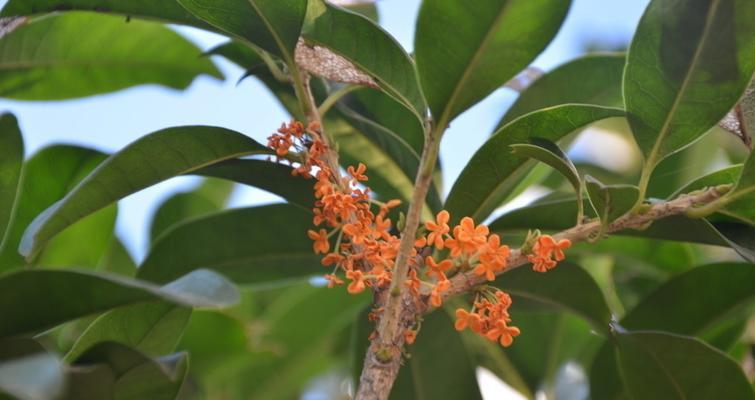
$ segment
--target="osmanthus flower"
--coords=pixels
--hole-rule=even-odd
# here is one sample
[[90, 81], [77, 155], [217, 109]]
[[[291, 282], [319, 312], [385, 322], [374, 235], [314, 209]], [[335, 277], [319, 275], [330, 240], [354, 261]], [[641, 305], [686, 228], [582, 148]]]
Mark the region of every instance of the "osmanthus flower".
[[[400, 250], [401, 239], [392, 232], [392, 222], [388, 215], [391, 209], [399, 206], [400, 200], [392, 200], [382, 203], [371, 198], [371, 189], [362, 183], [368, 181], [367, 168], [362, 162], [355, 166], [347, 166], [345, 176], [327, 159], [332, 152], [323, 139], [320, 127], [316, 122], [305, 127], [296, 120], [284, 125], [268, 139], [268, 144], [275, 152], [279, 161], [291, 165], [293, 175], [315, 180], [314, 193], [313, 223], [319, 230], [308, 230], [307, 234], [313, 241], [313, 252], [324, 255], [321, 262], [324, 266], [334, 268], [332, 273], [324, 275], [329, 287], [344, 285], [348, 279], [347, 291], [352, 294], [361, 293], [369, 287], [379, 290], [387, 288], [394, 278], [394, 266]], [[416, 238], [407, 260], [409, 271], [404, 283], [416, 300], [425, 299], [432, 307], [441, 307], [444, 295], [453, 286], [447, 275], [470, 272], [494, 281], [497, 273], [507, 268], [510, 250], [495, 233], [491, 235], [487, 226], [476, 224], [471, 217], [463, 217], [457, 226], [449, 226], [451, 215], [444, 209], [431, 220], [424, 223], [426, 233]], [[455, 326], [457, 330], [469, 329], [504, 346], [509, 346], [520, 330], [510, 325], [511, 319], [507, 312], [512, 300], [507, 294], [497, 289], [486, 287], [480, 290], [471, 310], [457, 309]], [[528, 257], [536, 270], [545, 271], [564, 258], [563, 251], [571, 245], [568, 240], [556, 240], [546, 235], [540, 235], [534, 244]], [[419, 325], [405, 331], [406, 344], [413, 343], [419, 329]], [[442, 260], [425, 252], [448, 249], [448, 255]], [[371, 320], [377, 320], [381, 309], [371, 312]], [[331, 252], [330, 236], [335, 236], [335, 245]]]
[[507, 347], [511, 345], [514, 337], [520, 335], [520, 330], [516, 327], [507, 325], [512, 321], [507, 310], [512, 303], [510, 296], [506, 293], [494, 288], [485, 288], [481, 293], [485, 298], [474, 302], [471, 313], [461, 308], [456, 310], [456, 319], [455, 328], [461, 331], [468, 327], [474, 332], [492, 341], [498, 341], [502, 346]]
[[532, 248], [532, 254], [528, 254], [528, 259], [533, 265], [533, 269], [538, 272], [544, 272], [555, 267], [557, 265], [557, 261], [562, 261], [565, 257], [563, 250], [568, 249], [571, 245], [571, 241], [567, 239], [562, 239], [557, 241], [552, 237], [548, 235], [540, 235]]
[[425, 224], [426, 229], [431, 232], [427, 236], [427, 243], [434, 246], [438, 249], [444, 249], [445, 237], [450, 231], [448, 223], [450, 216], [449, 211], [443, 210], [436, 215], [436, 221], [426, 221]]
[[427, 275], [431, 277], [434, 277], [439, 280], [443, 280], [446, 279], [445, 272], [454, 266], [452, 260], [444, 260], [438, 263], [430, 256], [425, 257], [425, 264], [428, 268]]
[[310, 239], [314, 241], [313, 245], [313, 249], [315, 253], [320, 253], [325, 254], [329, 252], [330, 246], [328, 239], [328, 235], [326, 229], [321, 229], [317, 232], [310, 230], [307, 233]]
[[487, 236], [489, 231], [486, 225], [479, 225], [475, 226], [473, 219], [469, 217], [463, 217], [459, 225], [453, 227], [453, 238], [445, 239], [444, 246], [451, 249], [451, 257], [457, 257], [462, 254], [469, 255], [475, 254], [481, 246], [487, 242]]
[[346, 277], [353, 281], [348, 285], [347, 290], [350, 294], [356, 294], [360, 293], [365, 290], [366, 286], [364, 280], [364, 275], [362, 271], [356, 270], [350, 270], [346, 272]]

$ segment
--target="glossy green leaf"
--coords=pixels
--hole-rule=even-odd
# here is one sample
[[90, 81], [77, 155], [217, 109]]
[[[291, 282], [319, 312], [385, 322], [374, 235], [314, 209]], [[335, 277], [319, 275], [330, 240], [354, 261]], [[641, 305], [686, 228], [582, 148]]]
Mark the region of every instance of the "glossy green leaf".
[[223, 77], [209, 59], [198, 58], [200, 51], [196, 46], [166, 27], [152, 22], [136, 21], [126, 23], [122, 17], [82, 13], [67, 13], [37, 19], [0, 38], [0, 97], [27, 100], [57, 100], [81, 97], [111, 92], [142, 84], [158, 84], [177, 89], [186, 89], [197, 76], [205, 74], [219, 78]]
[[222, 180], [206, 179], [195, 190], [177, 193], [162, 202], [153, 215], [150, 225], [150, 242], [154, 242], [157, 237], [173, 225], [187, 219], [222, 210], [233, 190], [233, 183]]
[[500, 87], [534, 60], [556, 34], [570, 6], [570, 0], [490, 0], [478, 1], [473, 8], [466, 1], [452, 0], [424, 1], [419, 13], [414, 45], [421, 85], [435, 120], [441, 130], [456, 116]]
[[519, 117], [533, 111], [562, 104], [573, 103], [591, 104], [612, 107], [618, 107], [623, 105], [621, 90], [623, 71], [626, 59], [623, 53], [609, 53], [607, 54], [589, 54], [573, 60], [559, 66], [538, 79], [518, 97], [514, 103], [506, 112], [498, 124], [499, 128]]
[[589, 175], [585, 175], [585, 186], [592, 206], [604, 227], [611, 223], [631, 210], [638, 200], [639, 194], [639, 188], [629, 185], [606, 185]]
[[0, 114], [0, 249], [9, 230], [12, 216], [20, 186], [20, 181], [24, 155], [24, 145], [23, 140], [17, 119], [11, 113]]
[[371, 76], [384, 91], [413, 112], [420, 121], [424, 121], [426, 106], [420, 90], [413, 62], [396, 40], [376, 24], [363, 16], [320, 0], [310, 0], [307, 13], [307, 22], [303, 31], [303, 36], [307, 42], [325, 47], [348, 60], [357, 67]]
[[5, 393], [19, 399], [52, 399], [57, 398], [64, 391], [65, 381], [62, 364], [57, 356], [41, 351], [10, 359], [4, 359], [0, 361], [0, 396]]
[[194, 172], [194, 174], [210, 177], [219, 178], [259, 188], [280, 196], [287, 201], [304, 209], [311, 210], [315, 201], [313, 189], [314, 181], [298, 176], [292, 176], [292, 168], [285, 165], [268, 161], [234, 159], [211, 165]]
[[[741, 263], [721, 263], [698, 267], [673, 278], [647, 296], [619, 322], [622, 327], [631, 330], [654, 330], [699, 337], [707, 330], [720, 324], [734, 313], [743, 311], [744, 306], [755, 302], [755, 265]], [[591, 382], [592, 392], [599, 398], [612, 399], [617, 397], [621, 391], [619, 372], [616, 368], [616, 356], [607, 342], [599, 351], [593, 365]], [[706, 299], [699, 302], [695, 299]], [[724, 343], [728, 346], [732, 342]]]
[[755, 4], [748, 0], [682, 0], [678, 1], [652, 1], [641, 19], [629, 50], [624, 79], [624, 97], [630, 125], [645, 159], [645, 172], [647, 176], [661, 159], [682, 149], [717, 124], [737, 102], [750, 81], [755, 70], [755, 26], [749, 22], [755, 18]]
[[171, 353], [175, 348], [180, 338], [192, 312], [190, 307], [183, 306], [161, 301], [162, 302], [150, 302], [121, 307], [107, 312], [92, 322], [77, 340], [64, 359], [69, 362], [76, 359], [83, 353], [98, 343], [108, 341], [121, 343], [138, 350], [150, 356], [158, 356]]
[[550, 166], [563, 175], [570, 183], [575, 190], [577, 197], [581, 199], [582, 185], [578, 171], [567, 155], [556, 144], [549, 140], [536, 137], [531, 137], [527, 143], [514, 144], [510, 145], [513, 154], [523, 157], [529, 157], [542, 162]]
[[158, 282], [165, 282], [198, 268], [210, 268], [219, 271], [234, 281], [241, 283], [267, 283], [274, 280], [284, 280], [323, 273], [319, 256], [312, 251], [312, 242], [307, 236], [307, 230], [313, 229], [312, 214], [292, 205], [274, 205], [230, 210], [185, 222], [176, 226], [161, 236], [153, 246], [140, 268], [137, 276], [142, 279]]
[[471, 357], [464, 345], [459, 334], [454, 328], [452, 319], [442, 309], [425, 317], [422, 323], [422, 328], [414, 344], [408, 347], [411, 357], [401, 370], [392, 390], [390, 398], [398, 400], [409, 399], [445, 399], [454, 400], [481, 399], [474, 368], [471, 361]]
[[[224, 307], [235, 303], [238, 299], [238, 293], [233, 285], [220, 275], [208, 270], [198, 270], [177, 279], [161, 287], [116, 276], [67, 270], [22, 270], [3, 274], [0, 278], [0, 308], [3, 318], [0, 322], [0, 336], [4, 337], [37, 331], [77, 318], [118, 307], [146, 301], [165, 300], [178, 304], [206, 307]], [[71, 299], [78, 299], [74, 303]]]
[[103, 393], [111, 393], [114, 399], [133, 399], [172, 400], [176, 398], [188, 371], [189, 358], [187, 353], [178, 353], [154, 359], [150, 358], [138, 351], [122, 344], [111, 342], [105, 342], [92, 347], [75, 361], [75, 366], [98, 366], [98, 364], [106, 364], [110, 370], [112, 381], [98, 381], [91, 379], [84, 382], [85, 386], [81, 388], [74, 387], [74, 390], [90, 390], [99, 386], [104, 386]]
[[740, 399], [754, 399], [755, 394], [742, 370], [736, 362], [719, 351], [696, 339], [657, 332], [633, 332], [617, 334], [618, 352], [618, 360], [623, 380], [631, 398], [638, 399], [668, 399], [701, 400], [715, 398]]
[[[64, 196], [68, 190], [106, 158], [104, 154], [94, 150], [73, 146], [58, 145], [42, 149], [24, 163], [24, 176], [17, 202], [5, 240], [0, 251], [0, 272], [27, 264], [19, 254], [17, 250], [24, 231], [36, 216]], [[104, 243], [101, 238], [106, 238], [112, 234], [112, 227], [104, 231], [91, 231], [86, 235], [93, 235], [92, 242], [93, 247], [78, 246], [70, 251], [82, 254], [91, 252], [93, 258], [102, 253], [102, 248], [96, 248]], [[100, 219], [99, 215], [91, 218]], [[104, 213], [113, 212], [105, 210]]]
[[728, 193], [725, 197], [725, 211], [739, 219], [755, 227], [755, 157], [750, 153], [742, 168], [741, 174], [733, 190]]
[[611, 319], [611, 313], [600, 289], [587, 272], [577, 265], [567, 262], [561, 262], [558, 267], [545, 273], [537, 273], [527, 266], [520, 267], [506, 272], [495, 281], [495, 286], [511, 294], [514, 301], [519, 297], [524, 299], [533, 300], [573, 312], [591, 323], [595, 329], [601, 332], [605, 332]]
[[121, 275], [128, 277], [132, 277], [136, 275], [136, 264], [130, 253], [125, 247], [122, 241], [116, 236], [112, 236], [110, 244], [103, 254], [96, 269], [99, 271]]
[[624, 116], [624, 112], [618, 109], [595, 106], [571, 104], [558, 106], [537, 111], [518, 118], [502, 128], [495, 134], [475, 153], [454, 184], [446, 201], [445, 207], [451, 214], [453, 220], [459, 220], [466, 215], [478, 220], [484, 220], [516, 186], [528, 172], [523, 166], [528, 159], [511, 155], [509, 145], [526, 143], [534, 136], [555, 142], [576, 130], [601, 119]]
[[9, 0], [0, 13], [2, 17], [22, 16], [64, 11], [91, 11], [111, 13], [134, 17], [193, 26], [205, 29], [212, 27], [195, 17], [181, 6], [176, 0], [165, 0], [157, 2], [150, 0]]
[[34, 220], [24, 234], [19, 250], [26, 258], [33, 257], [48, 240], [77, 220], [105, 206], [142, 189], [169, 178], [194, 171], [205, 166], [228, 159], [246, 155], [268, 153], [269, 149], [242, 134], [222, 128], [201, 126], [185, 126], [165, 129], [143, 137], [111, 156], [67, 194], [64, 198], [47, 209]]
[[293, 53], [298, 40], [306, 12], [307, 0], [248, 0], [244, 1], [232, 0], [175, 0], [200, 19], [234, 37], [245, 41], [283, 58], [290, 66], [293, 61]]

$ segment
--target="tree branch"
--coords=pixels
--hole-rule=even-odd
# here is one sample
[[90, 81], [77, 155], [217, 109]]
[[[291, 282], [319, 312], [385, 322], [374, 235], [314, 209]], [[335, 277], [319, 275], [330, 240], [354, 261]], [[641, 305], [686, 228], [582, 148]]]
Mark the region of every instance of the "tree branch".
[[[711, 203], [720, 198], [723, 193], [717, 188], [709, 188], [704, 190], [682, 195], [671, 201], [656, 203], [642, 213], [628, 214], [616, 220], [607, 227], [605, 233], [615, 232], [627, 229], [644, 229], [646, 225], [660, 219], [675, 215], [683, 214], [694, 208]], [[486, 282], [485, 277], [477, 275], [471, 271], [467, 271], [451, 278], [452, 285], [450, 289], [444, 293], [444, 299], [467, 292], [476, 286]], [[584, 241], [599, 233], [601, 226], [600, 221], [594, 220], [553, 235], [555, 240], [568, 239], [573, 243]], [[497, 273], [497, 275], [529, 263], [526, 255], [519, 249], [511, 251], [507, 264], [507, 268]]]

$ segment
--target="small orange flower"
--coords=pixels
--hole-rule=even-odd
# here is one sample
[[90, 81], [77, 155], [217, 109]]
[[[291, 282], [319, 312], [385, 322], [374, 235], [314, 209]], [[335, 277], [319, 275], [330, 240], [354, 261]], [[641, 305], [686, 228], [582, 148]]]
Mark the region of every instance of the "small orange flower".
[[411, 329], [406, 331], [404, 335], [406, 344], [410, 345], [414, 343], [416, 339], [417, 333], [417, 331]]
[[329, 246], [328, 236], [325, 229], [320, 229], [318, 233], [312, 230], [308, 230], [308, 235], [310, 239], [314, 240], [313, 249], [315, 253], [320, 253], [324, 254], [328, 252], [330, 247]]
[[333, 274], [329, 274], [325, 275], [325, 278], [328, 282], [327, 286], [328, 288], [332, 288], [335, 286], [339, 286], [344, 284], [344, 281]]
[[322, 266], [327, 266], [336, 264], [340, 264], [344, 259], [344, 257], [340, 254], [333, 252], [331, 252], [326, 255], [321, 261]]
[[364, 174], [366, 171], [366, 167], [363, 163], [359, 163], [357, 168], [355, 170], [353, 166], [348, 166], [347, 169], [347, 173], [351, 176], [357, 181], [367, 181], [368, 177]]
[[563, 251], [571, 246], [570, 240], [564, 239], [557, 241], [552, 237], [548, 235], [540, 235], [532, 249], [532, 254], [528, 255], [528, 260], [533, 263], [533, 270], [540, 272], [544, 272], [555, 267], [557, 261], [562, 261], [565, 257]]
[[406, 279], [405, 283], [407, 287], [411, 290], [414, 295], [418, 295], [421, 283], [417, 275], [417, 271], [415, 269], [411, 269], [409, 273], [409, 275], [408, 279]]
[[463, 309], [457, 309], [455, 313], [457, 319], [455, 323], [455, 328], [457, 331], [461, 331], [467, 328], [467, 327], [474, 332], [479, 333], [481, 330], [481, 320], [479, 315], [475, 313], [470, 313]]
[[445, 279], [445, 272], [453, 266], [453, 262], [450, 260], [444, 260], [437, 264], [434, 259], [430, 256], [425, 257], [425, 264], [430, 268], [427, 272], [427, 276], [434, 276], [438, 279], [441, 280]]
[[453, 239], [446, 239], [445, 246], [451, 249], [451, 256], [456, 257], [463, 253], [469, 255], [476, 253], [479, 247], [483, 245], [487, 242], [487, 236], [489, 232], [487, 226], [483, 225], [475, 226], [473, 219], [469, 217], [464, 217], [458, 226], [453, 228]]
[[442, 210], [437, 214], [435, 222], [431, 221], [426, 221], [425, 226], [430, 232], [427, 237], [428, 243], [435, 246], [438, 249], [444, 249], [444, 235], [449, 234], [450, 228], [447, 224], [450, 218], [450, 214], [446, 210]]
[[513, 342], [514, 337], [518, 336], [520, 332], [519, 328], [515, 327], [509, 327], [504, 320], [497, 320], [494, 327], [488, 331], [485, 335], [489, 340], [494, 341], [498, 341], [502, 346], [506, 347], [510, 346]]
[[445, 280], [438, 281], [431, 291], [430, 298], [430, 304], [434, 307], [440, 307], [442, 303], [442, 294], [446, 291], [451, 287], [451, 282], [447, 279], [443, 279]]
[[360, 293], [365, 290], [366, 285], [365, 285], [363, 272], [358, 270], [350, 270], [346, 272], [347, 278], [353, 281], [348, 285], [347, 290], [350, 294], [356, 294]]

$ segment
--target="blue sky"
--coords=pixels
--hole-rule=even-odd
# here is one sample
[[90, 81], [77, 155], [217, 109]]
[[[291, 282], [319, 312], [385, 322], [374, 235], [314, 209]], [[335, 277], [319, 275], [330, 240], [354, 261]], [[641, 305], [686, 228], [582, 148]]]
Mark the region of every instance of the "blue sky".
[[[227, 62], [215, 60], [228, 79], [224, 82], [201, 76], [184, 93], [153, 86], [142, 86], [111, 94], [61, 102], [24, 102], [0, 100], [0, 111], [12, 111], [19, 119], [24, 133], [28, 155], [53, 143], [73, 143], [113, 153], [143, 135], [170, 126], [198, 124], [221, 126], [236, 130], [262, 141], [284, 121], [289, 118], [264, 87], [252, 78], [235, 85], [242, 71]], [[583, 53], [584, 42], [596, 42], [610, 46], [628, 43], [648, 0], [573, 0], [572, 8], [558, 36], [533, 64], [539, 68], [548, 70]], [[452, 183], [468, 159], [489, 135], [501, 115], [517, 96], [508, 89], [501, 89], [455, 120], [446, 135], [441, 150], [447, 188]], [[117, 229], [127, 246], [139, 260], [147, 250], [147, 233], [148, 223], [156, 206], [172, 193], [189, 188], [197, 182], [196, 178], [183, 177], [173, 179], [121, 200]], [[421, 0], [379, 0], [378, 5], [382, 24], [408, 51], [412, 50], [414, 24]], [[242, 188], [235, 192], [231, 205], [237, 206], [277, 201], [276, 197], [256, 189]], [[184, 28], [176, 28], [201, 47], [205, 49], [224, 40], [218, 36]]]

